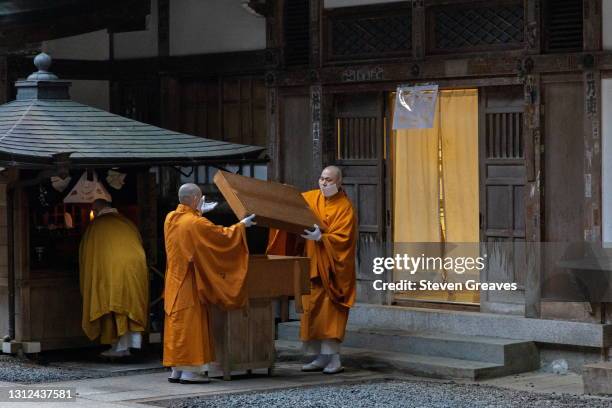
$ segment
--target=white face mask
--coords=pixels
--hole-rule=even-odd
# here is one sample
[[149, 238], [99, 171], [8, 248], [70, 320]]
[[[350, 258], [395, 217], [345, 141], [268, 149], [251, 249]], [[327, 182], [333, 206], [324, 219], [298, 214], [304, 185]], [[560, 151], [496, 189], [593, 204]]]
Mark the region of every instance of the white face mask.
[[320, 186], [321, 191], [322, 193], [325, 197], [329, 197], [333, 196], [339, 192], [337, 185], [334, 182], [333, 184], [329, 184], [326, 186]]

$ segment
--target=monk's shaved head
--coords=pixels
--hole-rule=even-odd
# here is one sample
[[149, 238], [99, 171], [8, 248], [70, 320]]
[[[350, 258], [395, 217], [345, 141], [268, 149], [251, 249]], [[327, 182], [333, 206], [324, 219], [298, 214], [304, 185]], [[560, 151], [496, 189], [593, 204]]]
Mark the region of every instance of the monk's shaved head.
[[191, 183], [186, 183], [180, 187], [178, 192], [179, 202], [190, 207], [195, 209], [200, 200], [202, 196], [202, 192], [199, 186], [195, 184]]
[[104, 199], [100, 198], [95, 200], [94, 200], [92, 204], [92, 209], [93, 211], [96, 216], [99, 212], [105, 208], [111, 207], [111, 203]]
[[342, 172], [340, 168], [336, 166], [331, 165], [324, 168], [321, 174], [321, 177], [327, 177], [332, 178], [333, 182], [339, 186], [342, 182]]

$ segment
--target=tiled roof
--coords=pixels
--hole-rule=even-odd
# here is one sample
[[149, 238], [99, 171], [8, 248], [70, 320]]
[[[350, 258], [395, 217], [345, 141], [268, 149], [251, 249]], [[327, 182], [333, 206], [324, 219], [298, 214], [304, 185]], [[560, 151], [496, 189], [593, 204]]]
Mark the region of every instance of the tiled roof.
[[62, 153], [70, 153], [70, 162], [122, 162], [126, 161], [147, 162], [164, 162], [183, 163], [248, 156], [254, 157], [265, 148], [212, 140], [171, 131], [139, 122], [66, 99], [24, 99], [14, 101], [0, 106], [0, 162], [42, 162], [52, 160], [54, 155]]

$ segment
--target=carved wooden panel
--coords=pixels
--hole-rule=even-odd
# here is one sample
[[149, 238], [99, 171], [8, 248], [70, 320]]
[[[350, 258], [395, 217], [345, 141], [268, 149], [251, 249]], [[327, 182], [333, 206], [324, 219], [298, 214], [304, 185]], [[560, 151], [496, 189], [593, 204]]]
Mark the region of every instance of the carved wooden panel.
[[467, 52], [472, 51], [521, 48], [524, 40], [524, 10], [522, 1], [504, 1], [492, 5], [488, 2], [478, 2], [448, 6], [431, 7], [427, 9], [427, 24], [429, 28], [427, 41], [429, 53]]
[[326, 60], [343, 60], [380, 58], [398, 56], [409, 56], [412, 51], [412, 9], [404, 5], [392, 5], [384, 7], [350, 7], [327, 12], [325, 21], [326, 39]]

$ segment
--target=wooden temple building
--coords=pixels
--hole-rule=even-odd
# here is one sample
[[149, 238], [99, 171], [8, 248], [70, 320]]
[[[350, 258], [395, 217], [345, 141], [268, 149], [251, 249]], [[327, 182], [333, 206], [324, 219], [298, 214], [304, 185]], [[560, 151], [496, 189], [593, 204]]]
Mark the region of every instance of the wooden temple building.
[[[73, 100], [145, 123], [222, 142], [260, 146], [269, 160], [254, 160], [247, 166], [226, 160], [235, 172], [294, 185], [303, 190], [315, 188], [321, 167], [334, 163], [344, 170], [344, 185], [359, 215], [358, 304], [351, 313], [351, 323], [400, 330], [439, 330], [469, 336], [489, 335], [535, 342], [542, 366], [562, 354], [576, 370], [585, 362], [606, 359], [612, 342], [612, 305], [603, 299], [552, 299], [547, 289], [560, 256], [554, 249], [543, 254], [541, 243], [579, 243], [603, 250], [612, 237], [612, 2], [598, 0], [133, 0], [134, 12], [128, 20], [120, 3], [86, 13], [92, 18], [80, 18], [81, 7], [38, 10], [58, 23], [44, 28], [23, 25], [23, 13], [6, 14], [18, 30], [32, 34], [5, 46], [0, 61], [0, 100], [9, 101], [16, 97], [15, 81], [29, 74], [32, 56], [42, 50], [54, 56], [54, 73], [73, 82]], [[372, 281], [381, 278], [371, 272], [373, 257], [393, 255], [402, 242], [498, 242], [514, 249], [491, 252], [493, 266], [476, 277], [482, 282], [511, 282], [519, 288], [513, 292], [419, 293], [374, 291]], [[440, 92], [433, 148], [425, 135], [393, 130], [394, 98], [398, 85], [438, 84]], [[0, 174], [0, 254], [7, 254], [7, 242], [16, 242], [10, 256], [0, 255], [0, 300], [8, 297], [7, 286], [26, 284], [8, 273], [9, 266], [23, 261], [23, 235], [6, 236], [7, 224], [17, 221], [24, 206], [6, 204], [20, 198], [5, 189], [15, 172], [9, 169]], [[158, 201], [165, 204], [181, 180], [195, 181], [214, 194], [209, 167], [176, 156], [167, 162], [181, 170], [174, 182], [155, 180]], [[91, 156], [46, 157], [45, 166], [79, 165]], [[152, 201], [141, 184], [129, 204]], [[395, 269], [382, 276], [387, 282], [406, 278], [403, 272]], [[107, 167], [121, 165], [115, 157], [92, 162]], [[16, 139], [1, 132], [0, 147]], [[33, 169], [26, 169], [18, 177], [37, 177]], [[157, 166], [164, 155], [144, 161]], [[67, 14], [73, 16], [67, 24], [58, 19]], [[100, 151], [113, 146], [101, 140]], [[142, 147], [154, 152], [162, 146]]]

